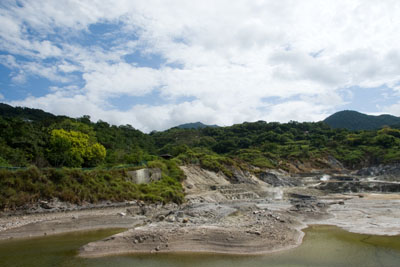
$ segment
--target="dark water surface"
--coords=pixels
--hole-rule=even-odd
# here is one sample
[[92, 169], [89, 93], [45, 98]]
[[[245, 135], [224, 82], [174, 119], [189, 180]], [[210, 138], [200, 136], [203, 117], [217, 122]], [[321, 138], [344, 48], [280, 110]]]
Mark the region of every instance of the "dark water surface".
[[165, 254], [129, 255], [108, 257], [93, 259], [84, 259], [76, 257], [78, 248], [91, 241], [98, 240], [115, 233], [121, 230], [106, 230], [77, 233], [21, 240], [0, 241], [0, 266], [114, 266], [133, 266], [148, 267], [165, 266], [169, 267], [198, 266], [210, 267], [214, 266], [223, 267], [249, 266], [253, 267], [262, 266], [359, 266], [369, 267], [390, 266], [400, 266], [400, 236], [389, 237], [353, 234], [332, 226], [313, 226], [305, 230], [306, 234], [302, 245], [294, 249], [262, 256], [229, 256], [202, 254]]

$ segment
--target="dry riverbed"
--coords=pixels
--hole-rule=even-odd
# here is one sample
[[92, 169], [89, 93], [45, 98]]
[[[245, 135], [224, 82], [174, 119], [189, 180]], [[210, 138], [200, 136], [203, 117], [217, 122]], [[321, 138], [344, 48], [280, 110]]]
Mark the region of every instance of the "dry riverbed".
[[[94, 209], [9, 216], [1, 215], [0, 220], [0, 239], [30, 237], [84, 230], [90, 230], [106, 228], [126, 228], [126, 231], [96, 242], [89, 243], [80, 249], [80, 257], [95, 257], [113, 254], [136, 253], [201, 252], [239, 254], [260, 254], [289, 248], [299, 245], [304, 234], [301, 229], [311, 224], [326, 224], [335, 225], [353, 232], [383, 235], [400, 235], [400, 195], [396, 193], [392, 194], [359, 193], [355, 194], [326, 193], [305, 185], [275, 187], [250, 175], [243, 177], [249, 180], [235, 185], [222, 175], [192, 167], [183, 167], [187, 177], [184, 185], [187, 191], [187, 202], [180, 206], [172, 204], [166, 205], [146, 205], [140, 202], [133, 202], [110, 207], [101, 207]], [[312, 185], [315, 180], [308, 179]]]

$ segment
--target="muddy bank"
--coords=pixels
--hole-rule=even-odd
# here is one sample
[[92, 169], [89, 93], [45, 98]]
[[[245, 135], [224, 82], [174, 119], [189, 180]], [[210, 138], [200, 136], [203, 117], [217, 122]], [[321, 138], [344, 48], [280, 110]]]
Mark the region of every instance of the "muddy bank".
[[207, 203], [189, 205], [165, 217], [159, 217], [159, 221], [124, 232], [98, 242], [91, 243], [83, 247], [80, 252], [80, 256], [87, 257], [95, 257], [119, 253], [186, 252], [203, 252], [237, 254], [259, 254], [291, 247], [300, 243], [303, 233], [298, 230], [301, 226], [297, 221], [293, 221], [291, 217], [280, 213], [268, 211], [267, 209], [258, 207], [255, 203], [240, 202], [223, 204]]
[[[334, 194], [316, 198], [297, 198], [277, 200], [233, 201], [222, 203], [192, 203], [177, 207], [160, 207], [146, 208], [144, 215], [141, 207], [136, 205], [125, 208], [112, 208], [51, 214], [31, 215], [12, 218], [17, 222], [25, 225], [0, 231], [0, 239], [40, 236], [75, 231], [108, 228], [125, 228], [130, 230], [97, 242], [90, 243], [81, 249], [80, 255], [86, 257], [95, 257], [114, 254], [133, 253], [182, 252], [204, 252], [238, 254], [262, 254], [299, 245], [303, 236], [300, 229], [312, 224], [326, 224], [335, 225], [352, 232], [362, 233], [395, 235], [400, 234], [400, 226], [397, 221], [400, 216], [400, 197], [396, 194], [377, 194], [345, 195]], [[0, 218], [2, 223], [7, 220]]]
[[361, 199], [358, 195], [351, 199], [345, 201], [341, 204], [331, 205], [327, 212], [333, 217], [323, 220], [317, 221], [314, 223], [323, 224], [328, 224], [337, 226], [345, 230], [355, 233], [377, 235], [400, 235], [400, 194], [363, 194]]
[[[303, 233], [300, 229], [312, 224], [324, 224], [335, 225], [352, 232], [382, 235], [400, 235], [400, 225], [397, 220], [400, 216], [400, 194], [396, 193], [368, 192], [382, 190], [378, 177], [363, 177], [358, 175], [313, 173], [292, 176], [281, 170], [269, 171], [259, 177], [243, 172], [235, 174], [237, 178], [233, 182], [222, 174], [207, 171], [195, 166], [184, 166], [183, 169], [187, 177], [183, 184], [186, 191], [186, 202], [182, 205], [146, 205], [140, 202], [127, 203], [123, 206], [50, 213], [0, 217], [0, 239], [46, 235], [74, 231], [107, 228], [124, 228], [128, 230], [100, 241], [89, 243], [81, 248], [80, 257], [95, 257], [112, 254], [135, 253], [200, 252], [236, 254], [260, 254], [290, 248], [301, 243]], [[364, 187], [359, 187], [356, 194], [348, 190], [347, 185], [355, 186], [362, 183]], [[388, 184], [398, 184], [390, 180]]]
[[271, 235], [269, 232], [261, 232], [249, 230], [245, 231], [239, 231], [234, 227], [229, 228], [218, 226], [189, 226], [184, 227], [159, 230], [159, 228], [151, 229], [136, 228], [122, 234], [116, 235], [98, 242], [92, 242], [82, 248], [79, 255], [82, 257], [95, 257], [118, 254], [135, 253], [146, 253], [187, 252], [231, 254], [262, 254], [289, 248], [300, 244], [303, 233], [290, 228], [284, 229], [286, 235], [282, 236]]
[[[365, 178], [348, 174], [332, 174], [314, 173], [292, 176], [280, 170], [267, 172], [258, 178], [249, 174], [242, 173], [243, 177], [235, 180], [248, 181], [233, 184], [222, 173], [215, 173], [192, 166], [182, 168], [187, 176], [185, 183], [188, 203], [165, 216], [159, 217], [150, 224], [136, 228], [101, 241], [90, 243], [81, 249], [80, 256], [91, 257], [121, 253], [192, 252], [204, 252], [242, 254], [255, 254], [290, 248], [299, 244], [303, 235], [300, 229], [312, 224], [326, 224], [335, 225], [354, 232], [382, 235], [386, 234], [395, 235], [400, 234], [398, 219], [400, 215], [399, 194], [372, 194], [367, 192], [383, 189], [375, 179]], [[357, 194], [353, 193], [345, 186], [332, 186], [336, 184], [351, 185], [362, 182], [364, 187], [360, 187]]]
[[[141, 201], [118, 202], [114, 203], [110, 202], [105, 202], [96, 204], [86, 203], [79, 205], [62, 202], [56, 199], [49, 201], [42, 201], [38, 203], [32, 204], [26, 209], [2, 212], [0, 214], [0, 239], [33, 237], [77, 231], [95, 230], [113, 228], [124, 228], [129, 229], [138, 225], [142, 225], [148, 223], [151, 216], [151, 211], [160, 210], [169, 210], [176, 209], [177, 205], [173, 204], [162, 205], [160, 204], [146, 204]], [[140, 210], [132, 215], [133, 210]]]
[[[135, 228], [100, 241], [90, 243], [81, 248], [79, 255], [83, 257], [96, 257], [115, 254], [136, 253], [194, 252], [203, 252], [233, 254], [262, 254], [294, 247], [301, 243], [303, 236], [301, 229], [314, 224], [325, 224], [338, 226], [352, 232], [377, 235], [400, 235], [400, 227], [398, 220], [400, 213], [400, 196], [374, 195], [371, 199], [367, 194], [362, 198], [357, 195], [347, 196], [331, 195], [317, 200], [313, 203], [309, 203], [299, 206], [299, 202], [285, 203], [260, 202], [254, 203], [245, 202], [246, 206], [241, 206], [244, 202], [233, 204], [204, 204], [200, 206], [194, 206], [178, 212], [157, 222]], [[180, 213], [183, 217], [172, 217]]]
[[103, 229], [112, 228], [124, 228], [128, 229], [136, 226], [144, 222], [145, 217], [137, 217], [123, 216], [126, 211], [126, 207], [121, 208], [108, 207], [110, 208], [100, 208], [93, 210], [85, 210], [64, 212], [32, 214], [11, 216], [9, 215], [0, 217], [0, 239], [21, 238], [41, 236], [78, 231]]

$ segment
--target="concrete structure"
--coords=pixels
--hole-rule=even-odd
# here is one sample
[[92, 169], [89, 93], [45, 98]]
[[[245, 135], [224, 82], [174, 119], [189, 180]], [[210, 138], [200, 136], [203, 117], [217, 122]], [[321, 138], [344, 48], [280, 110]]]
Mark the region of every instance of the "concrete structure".
[[133, 171], [129, 171], [128, 174], [128, 180], [137, 184], [148, 183], [160, 180], [162, 176], [162, 171], [158, 168], [145, 168], [139, 170]]

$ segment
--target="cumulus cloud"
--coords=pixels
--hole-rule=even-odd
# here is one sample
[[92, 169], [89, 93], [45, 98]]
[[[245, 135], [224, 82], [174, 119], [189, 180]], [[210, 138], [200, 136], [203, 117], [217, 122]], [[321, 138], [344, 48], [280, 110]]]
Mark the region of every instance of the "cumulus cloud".
[[[350, 93], [353, 86], [369, 88], [384, 86], [400, 92], [400, 38], [397, 27], [400, 23], [400, 2], [393, 0], [378, 1], [366, 0], [247, 1], [209, 0], [192, 2], [175, 0], [165, 1], [158, 0], [140, 1], [98, 1], [84, 2], [63, 0], [59, 1], [19, 1], [19, 6], [13, 1], [5, 1], [0, 13], [3, 24], [0, 28], [0, 49], [9, 54], [2, 56], [2, 64], [13, 70], [13, 81], [21, 83], [30, 76], [40, 76], [58, 84], [44, 96], [8, 101], [15, 105], [27, 105], [70, 116], [90, 115], [95, 119], [103, 119], [117, 124], [127, 123], [145, 131], [165, 129], [180, 123], [195, 121], [225, 125], [247, 121], [265, 120], [270, 121], [313, 121], [322, 119], [345, 103], [341, 96]], [[132, 105], [123, 111], [110, 103], [110, 99], [124, 96], [139, 97], [149, 95], [157, 91], [164, 101], [156, 105], [152, 103]], [[114, 25], [113, 31], [89, 45], [80, 40], [91, 34], [91, 26], [99, 23]], [[124, 57], [133, 53], [143, 56], [154, 55], [162, 59], [161, 65], [144, 67], [134, 60], [129, 62]], [[393, 107], [381, 107], [400, 115], [400, 108]], [[78, 78], [83, 84], [74, 84]], [[22, 61], [17, 56], [26, 57]]]
[[103, 98], [111, 97], [116, 95], [123, 94], [134, 96], [141, 96], [150, 92], [160, 84], [159, 77], [160, 72], [151, 68], [142, 68], [133, 66], [125, 63], [111, 64], [104, 63], [102, 64], [97, 64], [94, 71], [83, 74], [83, 78], [86, 82], [85, 88], [91, 96]]

